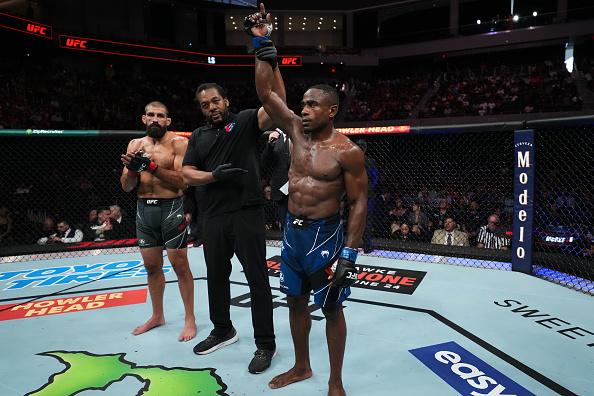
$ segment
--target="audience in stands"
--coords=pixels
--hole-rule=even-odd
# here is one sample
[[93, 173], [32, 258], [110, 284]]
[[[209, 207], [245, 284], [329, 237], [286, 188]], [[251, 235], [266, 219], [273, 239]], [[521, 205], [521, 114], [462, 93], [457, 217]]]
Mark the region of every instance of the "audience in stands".
[[[510, 114], [580, 110], [582, 103], [572, 77], [566, 70], [562, 59], [548, 60], [544, 56], [524, 62], [513, 62], [515, 55], [502, 53], [501, 58], [489, 64], [465, 58], [447, 65], [444, 71], [436, 64], [433, 69], [417, 70], [410, 68], [382, 69], [381, 76], [353, 75], [344, 80], [337, 77], [324, 79], [338, 86], [339, 90], [347, 97], [344, 121], [373, 121], [410, 118]], [[175, 116], [171, 130], [193, 130], [200, 120], [192, 100], [195, 88], [201, 80], [199, 75], [183, 73], [164, 73], [139, 67], [119, 67], [109, 63], [104, 70], [96, 67], [76, 68], [56, 62], [22, 65], [13, 63], [0, 64], [0, 117], [3, 128], [26, 129], [141, 129], [142, 125], [137, 115], [148, 98], [160, 98], [168, 103]], [[224, 81], [229, 93], [231, 109], [258, 107], [253, 81], [237, 78]], [[302, 93], [311, 84], [319, 82], [319, 78], [286, 75], [285, 80], [289, 107], [298, 112]], [[585, 59], [580, 64], [592, 90], [593, 60]]]
[[439, 229], [434, 232], [431, 242], [433, 244], [437, 244], [449, 246], [469, 246], [469, 243], [467, 234], [459, 229], [455, 220], [451, 217], [447, 217], [443, 223], [443, 229]]
[[83, 239], [83, 233], [80, 229], [76, 228], [76, 229], [71, 228], [68, 222], [64, 220], [60, 220], [57, 224], [57, 231], [53, 234], [47, 237], [40, 238], [37, 242], [37, 244], [42, 245], [60, 243], [70, 243], [81, 242]]

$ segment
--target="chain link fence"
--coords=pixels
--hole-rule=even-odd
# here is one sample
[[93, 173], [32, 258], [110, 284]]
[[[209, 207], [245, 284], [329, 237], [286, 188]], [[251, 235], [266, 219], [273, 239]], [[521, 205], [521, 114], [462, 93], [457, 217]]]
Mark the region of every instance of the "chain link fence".
[[[514, 133], [512, 128], [493, 128], [482, 132], [431, 128], [402, 134], [352, 136], [353, 140], [365, 150], [369, 182], [368, 217], [362, 248], [368, 254], [381, 257], [510, 270], [513, 200]], [[35, 136], [0, 136], [0, 141], [5, 152], [5, 165], [0, 171], [0, 256], [33, 254], [32, 259], [43, 258], [45, 253], [59, 251], [60, 256], [87, 255], [89, 249], [107, 249], [111, 252], [134, 251], [135, 247], [135, 194], [122, 192], [119, 183], [121, 168], [120, 156], [134, 134], [113, 132], [106, 136]], [[594, 228], [594, 126], [558, 127], [536, 130], [536, 169], [534, 211], [534, 273], [540, 276], [594, 294], [593, 238]], [[265, 207], [269, 239], [279, 247], [281, 236], [278, 208], [272, 200], [267, 198]], [[65, 223], [72, 228], [81, 230], [82, 238], [73, 243], [55, 243], [51, 238]], [[270, 182], [274, 163], [262, 168], [262, 195], [270, 199]], [[344, 207], [343, 217], [348, 218], [348, 208]], [[267, 143], [263, 137], [262, 151]]]
[[585, 126], [538, 129], [535, 138], [536, 168], [534, 214], [534, 244], [535, 254], [533, 259], [535, 273], [548, 279], [572, 286], [580, 290], [594, 292], [594, 286], [586, 280], [594, 280], [594, 184], [594, 126]]
[[[94, 136], [81, 131], [80, 137], [64, 136], [56, 137], [34, 136], [12, 136], [0, 138], [4, 158], [7, 165], [0, 170], [0, 249], [2, 256], [32, 253], [64, 251], [57, 256], [67, 257], [86, 254], [78, 250], [105, 247], [120, 248], [135, 245], [135, 196], [124, 192], [118, 183], [122, 167], [120, 157], [132, 136], [126, 133], [118, 133], [107, 136]], [[67, 237], [68, 244], [60, 242], [55, 237]]]
[[[484, 130], [480, 132], [466, 132], [445, 127], [428, 129], [419, 133], [384, 135], [354, 136], [353, 140], [366, 151], [366, 163], [369, 179], [369, 192], [367, 226], [361, 248], [368, 254], [381, 257], [478, 267], [511, 270], [511, 247], [513, 206], [514, 128]], [[534, 251], [533, 274], [591, 294], [594, 293], [594, 188], [594, 126], [536, 128], [536, 179], [535, 184], [533, 245]], [[267, 168], [263, 175], [265, 183], [272, 170]], [[346, 209], [342, 216], [348, 217]]]

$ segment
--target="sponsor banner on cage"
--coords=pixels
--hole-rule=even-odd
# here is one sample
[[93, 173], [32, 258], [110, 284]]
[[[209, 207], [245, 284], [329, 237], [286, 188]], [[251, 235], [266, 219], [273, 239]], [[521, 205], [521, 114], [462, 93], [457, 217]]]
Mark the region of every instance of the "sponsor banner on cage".
[[67, 297], [62, 298], [29, 302], [18, 305], [11, 304], [5, 305], [0, 305], [0, 321], [44, 316], [77, 312], [107, 308], [119, 306], [145, 303], [147, 296], [147, 289], [139, 289], [126, 291], [101, 294]]
[[534, 130], [517, 130], [514, 135], [514, 199], [513, 222], [512, 247], [512, 269], [530, 274], [532, 266], [532, 230], [533, 221], [535, 160], [534, 141]]
[[442, 344], [432, 345], [410, 350], [408, 351], [432, 371], [462, 395], [512, 395], [535, 396], [534, 394], [454, 342], [447, 342]]
[[390, 126], [380, 126], [360, 127], [336, 128], [337, 131], [343, 134], [348, 135], [371, 134], [387, 134], [408, 133], [411, 131], [411, 127], [408, 125], [392, 125]]
[[[365, 265], [357, 265], [359, 272], [358, 279], [353, 286], [368, 289], [386, 291], [405, 294], [413, 294], [416, 289], [423, 279], [427, 272], [404, 269], [389, 268]], [[267, 259], [268, 275], [274, 277], [279, 277], [281, 257], [277, 255]]]

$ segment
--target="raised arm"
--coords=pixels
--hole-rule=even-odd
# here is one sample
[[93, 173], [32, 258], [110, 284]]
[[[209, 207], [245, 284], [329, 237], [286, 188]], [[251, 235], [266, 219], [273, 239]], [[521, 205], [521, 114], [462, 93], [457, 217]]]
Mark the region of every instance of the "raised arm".
[[273, 124], [277, 126], [287, 133], [292, 140], [302, 138], [300, 131], [301, 127], [301, 119], [292, 112], [283, 100], [273, 89], [275, 78], [271, 65], [267, 62], [256, 58], [255, 77], [257, 95], [262, 104], [264, 111], [269, 115], [272, 120]]
[[340, 162], [343, 168], [347, 201], [349, 205], [349, 215], [347, 225], [347, 233], [346, 246], [356, 249], [360, 243], [365, 229], [367, 212], [367, 202], [368, 180], [364, 162], [364, 153], [356, 146], [342, 153]]
[[[258, 12], [248, 15], [244, 21], [244, 30], [252, 39], [252, 43], [256, 52], [256, 56], [260, 59], [266, 60], [270, 64], [272, 68], [271, 90], [276, 93], [281, 100], [286, 104], [286, 94], [284, 82], [279, 68], [277, 64], [277, 52], [270, 38], [273, 28], [272, 19], [270, 13], [267, 13], [264, 4], [260, 3]], [[268, 113], [264, 108], [260, 108], [258, 112], [258, 125], [261, 130], [266, 130], [278, 127]]]
[[[279, 68], [278, 66], [274, 69], [273, 74], [274, 76], [272, 86], [272, 91], [276, 93], [283, 102], [286, 103], [286, 92], [284, 82]], [[261, 130], [267, 130], [277, 126], [272, 119], [268, 114], [262, 106], [258, 112], [258, 125]]]

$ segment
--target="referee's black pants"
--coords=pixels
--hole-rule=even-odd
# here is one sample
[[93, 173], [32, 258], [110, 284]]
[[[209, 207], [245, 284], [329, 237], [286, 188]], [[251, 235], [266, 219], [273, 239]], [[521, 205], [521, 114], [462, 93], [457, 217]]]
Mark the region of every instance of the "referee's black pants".
[[207, 273], [210, 318], [214, 326], [213, 335], [223, 336], [231, 330], [232, 326], [230, 315], [230, 290], [231, 258], [235, 253], [241, 264], [250, 288], [251, 310], [255, 342], [258, 348], [267, 349], [275, 349], [275, 340], [272, 308], [272, 298], [266, 262], [266, 255], [264, 213], [261, 206], [244, 208], [234, 212], [211, 216], [205, 216], [203, 223], [203, 242]]

